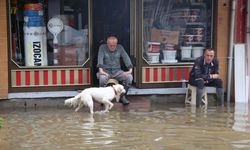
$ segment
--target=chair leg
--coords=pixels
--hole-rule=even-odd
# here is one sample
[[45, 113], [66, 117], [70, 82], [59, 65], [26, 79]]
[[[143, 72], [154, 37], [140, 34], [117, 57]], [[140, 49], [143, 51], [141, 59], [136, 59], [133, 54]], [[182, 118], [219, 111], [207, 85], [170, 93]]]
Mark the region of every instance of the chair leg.
[[[192, 86], [188, 84], [185, 97], [185, 103], [188, 104], [195, 105], [197, 104], [196, 99], [197, 101], [197, 89], [198, 91], [197, 87], [193, 86]], [[202, 104], [207, 105], [208, 103], [208, 99], [206, 89], [206, 87], [203, 87], [205, 88], [201, 91], [200, 92], [202, 96], [201, 103]]]
[[185, 98], [185, 103], [186, 103], [190, 102], [188, 101], [189, 93], [189, 89], [187, 87]]
[[185, 101], [186, 104], [196, 105], [196, 87], [192, 86], [188, 84], [186, 92]]
[[196, 88], [194, 89], [192, 89], [191, 96], [191, 103], [192, 105], [196, 105], [196, 97], [197, 93]]
[[203, 90], [202, 102], [205, 104], [203, 105], [207, 105], [208, 103], [208, 99], [206, 89], [205, 87]]

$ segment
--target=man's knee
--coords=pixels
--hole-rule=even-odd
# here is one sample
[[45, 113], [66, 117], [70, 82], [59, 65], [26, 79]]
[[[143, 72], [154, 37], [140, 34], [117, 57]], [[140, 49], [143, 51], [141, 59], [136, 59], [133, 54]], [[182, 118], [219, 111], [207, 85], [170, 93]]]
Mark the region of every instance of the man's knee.
[[105, 75], [99, 75], [99, 86], [102, 87], [106, 86], [107, 83], [109, 79], [109, 77]]
[[202, 89], [204, 88], [204, 80], [202, 79], [197, 79], [196, 81], [195, 79], [196, 86], [197, 88]]
[[126, 85], [131, 85], [133, 80], [133, 76], [130, 74], [128, 75], [127, 75], [126, 79], [124, 81]]
[[217, 88], [223, 88], [223, 83], [222, 79], [216, 79], [215, 82]]
[[115, 79], [116, 79], [124, 84], [128, 85], [132, 84], [133, 78], [134, 77], [130, 74], [126, 74], [125, 72], [120, 73], [117, 77], [116, 75]]
[[128, 84], [132, 84], [133, 78], [134, 77], [130, 74], [129, 76], [128, 74], [128, 78], [127, 81], [128, 79]]

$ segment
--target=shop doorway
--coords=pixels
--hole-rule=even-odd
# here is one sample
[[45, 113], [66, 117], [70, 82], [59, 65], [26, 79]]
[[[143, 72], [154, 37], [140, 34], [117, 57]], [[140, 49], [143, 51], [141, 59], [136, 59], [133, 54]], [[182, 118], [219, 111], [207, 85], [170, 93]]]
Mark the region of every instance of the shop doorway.
[[96, 74], [98, 70], [96, 67], [97, 63], [97, 58], [98, 50], [100, 45], [106, 43], [106, 38], [110, 35], [114, 35], [118, 37], [119, 42], [124, 48], [130, 56], [130, 0], [93, 0], [93, 51], [92, 55], [93, 59], [93, 73], [92, 78], [93, 76], [93, 82], [94, 86], [98, 86], [99, 85], [98, 81], [96, 77]]

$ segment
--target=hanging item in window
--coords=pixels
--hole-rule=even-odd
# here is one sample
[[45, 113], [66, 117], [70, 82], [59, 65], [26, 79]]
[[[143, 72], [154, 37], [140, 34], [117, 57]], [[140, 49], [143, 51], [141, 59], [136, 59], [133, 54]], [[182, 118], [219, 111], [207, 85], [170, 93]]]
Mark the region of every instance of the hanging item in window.
[[59, 55], [58, 46], [58, 42], [57, 35], [62, 31], [64, 26], [62, 21], [61, 19], [57, 17], [54, 17], [50, 19], [47, 25], [48, 26], [48, 30], [53, 34], [53, 51], [54, 59], [53, 61], [54, 65], [57, 65], [59, 61]]
[[45, 25], [44, 20], [43, 6], [39, 3], [30, 3], [24, 5], [24, 28], [23, 26], [24, 33], [24, 37], [25, 57], [25, 65], [28, 66], [46, 66], [48, 65], [47, 54], [46, 29]]

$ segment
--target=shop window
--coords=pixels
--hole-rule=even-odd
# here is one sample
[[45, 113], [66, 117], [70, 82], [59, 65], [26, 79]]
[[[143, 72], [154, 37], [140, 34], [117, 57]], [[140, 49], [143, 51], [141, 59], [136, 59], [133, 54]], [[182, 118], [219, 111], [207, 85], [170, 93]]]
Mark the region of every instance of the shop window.
[[167, 64], [192, 63], [195, 59], [203, 54], [203, 50], [207, 47], [211, 47], [212, 43], [212, 10], [213, 0], [143, 0], [143, 47], [143, 57], [148, 64]]
[[85, 64], [89, 58], [89, 51], [88, 6], [88, 0], [17, 0], [10, 0], [10, 27], [11, 31], [10, 35], [11, 39], [11, 58], [19, 67], [35, 67], [58, 66], [74, 66], [78, 65], [81, 66]]

